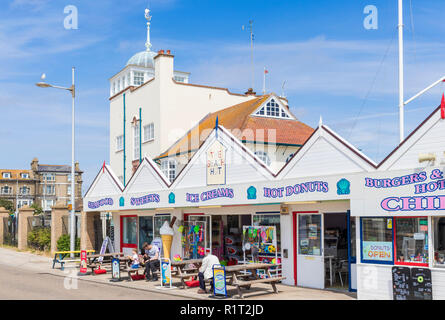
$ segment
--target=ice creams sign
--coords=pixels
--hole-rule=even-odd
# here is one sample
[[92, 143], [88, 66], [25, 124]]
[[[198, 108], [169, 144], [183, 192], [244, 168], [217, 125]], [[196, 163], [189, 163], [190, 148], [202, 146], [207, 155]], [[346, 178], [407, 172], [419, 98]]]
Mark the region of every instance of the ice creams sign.
[[222, 185], [226, 184], [226, 149], [219, 141], [215, 141], [209, 148], [207, 151], [207, 161], [206, 165], [207, 175], [207, 185]]
[[445, 181], [442, 170], [434, 169], [429, 173], [424, 171], [407, 175], [389, 178], [379, 179], [365, 178], [365, 188], [373, 188], [382, 190], [387, 189], [394, 189], [406, 186], [413, 186], [413, 196], [393, 196], [385, 198], [381, 201], [380, 205], [383, 210], [390, 212], [401, 212], [435, 210], [445, 210], [445, 195], [430, 195], [430, 193], [445, 190]]

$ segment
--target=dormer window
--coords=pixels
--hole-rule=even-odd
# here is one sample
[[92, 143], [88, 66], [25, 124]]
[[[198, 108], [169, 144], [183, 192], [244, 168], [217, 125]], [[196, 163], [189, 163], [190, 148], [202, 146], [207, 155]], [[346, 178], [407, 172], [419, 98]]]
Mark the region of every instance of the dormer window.
[[24, 179], [28, 179], [29, 178], [29, 174], [27, 173], [21, 173], [21, 178]]
[[280, 106], [281, 105], [274, 100], [276, 99], [272, 99], [264, 105], [254, 114], [258, 116], [272, 117], [277, 118], [289, 119], [291, 118], [288, 113], [284, 110], [284, 108]]
[[267, 153], [263, 151], [256, 151], [255, 154], [258, 158], [264, 162], [267, 166], [269, 166], [271, 165], [271, 161]]
[[10, 179], [11, 177], [11, 173], [9, 172], [5, 172], [2, 174], [2, 178], [6, 179]]

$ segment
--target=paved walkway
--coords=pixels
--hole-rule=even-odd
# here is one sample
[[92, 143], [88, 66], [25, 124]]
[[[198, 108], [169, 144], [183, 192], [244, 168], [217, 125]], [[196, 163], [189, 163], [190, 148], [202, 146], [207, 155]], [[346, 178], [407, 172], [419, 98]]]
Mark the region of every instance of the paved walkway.
[[[3, 288], [4, 281], [7, 277], [5, 273], [9, 274], [20, 283], [20, 276], [12, 270], [22, 270], [28, 273], [34, 273], [37, 279], [60, 279], [60, 287], [67, 281], [67, 277], [74, 276], [76, 277], [78, 269], [74, 265], [66, 267], [64, 272], [57, 268], [52, 270], [52, 259], [47, 257], [36, 255], [29, 253], [15, 251], [11, 249], [0, 248], [0, 280]], [[151, 282], [147, 282], [143, 280], [131, 282], [124, 278], [121, 282], [112, 283], [109, 281], [111, 277], [109, 273], [102, 275], [89, 275], [78, 277], [79, 286], [87, 283], [116, 288], [120, 287], [123, 294], [119, 294], [115, 299], [124, 299], [123, 297], [135, 299], [141, 299], [141, 293], [145, 294], [147, 299], [197, 299], [208, 300], [213, 299], [208, 295], [202, 295], [197, 293], [197, 288], [183, 289], [176, 288], [168, 290], [158, 289], [159, 283]], [[283, 285], [277, 285], [279, 292], [278, 294], [273, 293], [270, 285], [260, 284], [253, 287], [249, 290], [244, 290], [244, 300], [254, 300], [258, 299], [271, 300], [351, 300], [355, 299], [355, 294], [312, 289]], [[94, 287], [91, 292], [90, 299], [99, 299], [98, 295], [100, 287]], [[228, 288], [229, 299], [237, 299], [236, 290], [230, 286]], [[42, 285], [55, 287], [45, 280]], [[11, 299], [17, 296], [18, 292], [11, 294]], [[0, 298], [7, 299], [7, 293]], [[49, 295], [47, 299], [54, 299]], [[36, 291], [36, 286], [31, 289]], [[13, 265], [14, 269], [10, 269]]]

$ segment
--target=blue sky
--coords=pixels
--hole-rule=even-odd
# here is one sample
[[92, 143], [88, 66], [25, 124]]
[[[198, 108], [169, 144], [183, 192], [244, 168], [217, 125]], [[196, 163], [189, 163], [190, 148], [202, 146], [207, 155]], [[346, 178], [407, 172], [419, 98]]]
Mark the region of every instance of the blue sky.
[[[269, 70], [267, 90], [281, 94], [281, 82], [286, 81], [286, 92], [291, 109], [300, 120], [316, 128], [321, 114], [324, 122], [376, 161], [380, 160], [398, 144], [397, 17], [397, 0], [302, 1], [228, 0], [133, 0], [129, 1], [107, 0], [3, 0], [0, 12], [0, 134], [0, 168], [28, 168], [32, 158], [38, 157], [41, 163], [69, 164], [71, 160], [71, 119], [69, 94], [58, 90], [37, 88], [34, 84], [45, 71], [49, 83], [70, 86], [72, 65], [77, 69], [76, 158], [84, 171], [84, 191], [88, 187], [104, 160], [108, 162], [109, 78], [122, 69], [133, 54], [144, 49], [145, 37], [144, 9], [148, 4], [152, 11], [152, 50], [171, 49], [175, 56], [175, 69], [192, 72], [191, 83], [226, 87], [235, 92], [244, 92], [250, 85], [249, 61], [250, 57], [249, 36], [241, 27], [254, 19], [256, 91], [261, 92], [263, 66]], [[444, 41], [445, 2], [430, 0], [405, 0], [406, 97], [411, 96], [445, 74]], [[406, 135], [415, 128], [439, 103], [444, 87], [440, 86], [407, 107], [406, 120]], [[79, 15], [79, 30], [64, 30], [63, 23], [65, 16], [63, 10], [66, 5], [76, 5]], [[364, 9], [368, 4], [378, 7], [378, 30], [367, 30], [363, 27]]]

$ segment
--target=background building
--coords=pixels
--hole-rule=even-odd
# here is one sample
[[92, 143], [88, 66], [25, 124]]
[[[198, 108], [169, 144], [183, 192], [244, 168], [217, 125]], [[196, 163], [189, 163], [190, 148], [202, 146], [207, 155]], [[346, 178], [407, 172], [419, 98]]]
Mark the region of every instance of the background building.
[[[38, 159], [34, 158], [31, 163], [31, 170], [4, 169], [0, 169], [0, 198], [12, 201], [16, 208], [37, 203], [41, 206], [44, 211], [49, 213], [52, 207], [58, 200], [67, 205], [71, 205], [71, 166], [65, 165], [51, 165], [39, 164]], [[77, 161], [75, 165], [76, 179], [76, 211], [82, 208], [82, 172], [79, 168]]]

